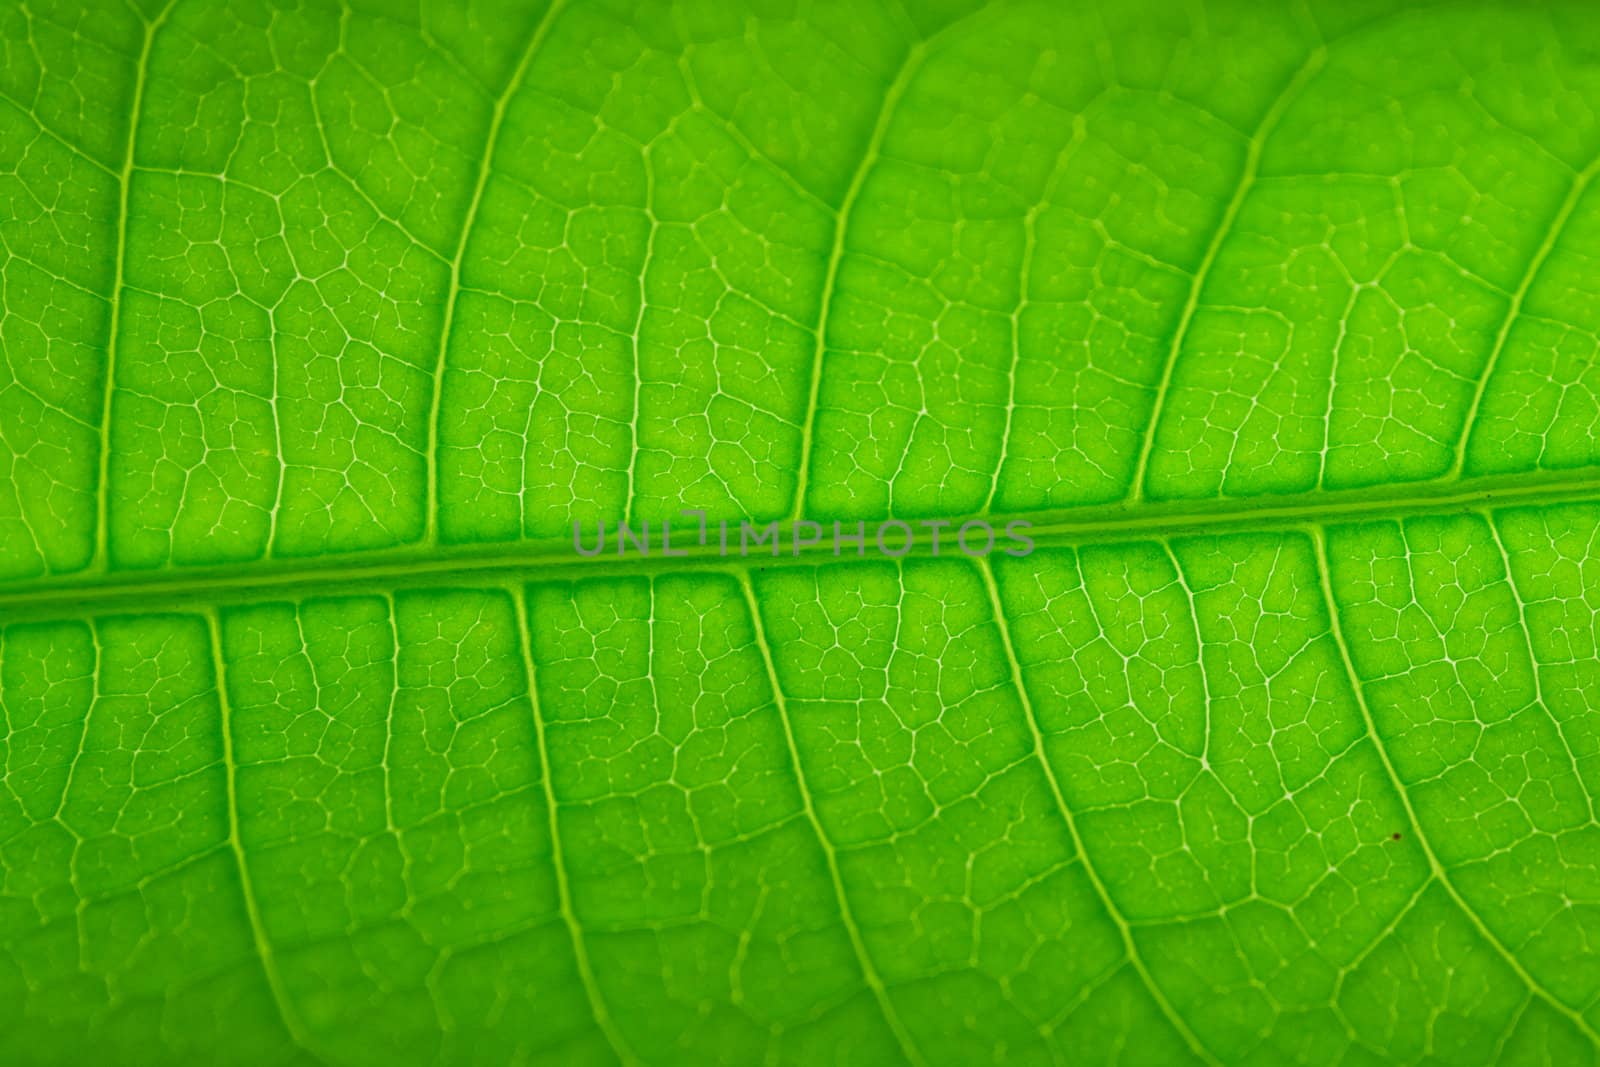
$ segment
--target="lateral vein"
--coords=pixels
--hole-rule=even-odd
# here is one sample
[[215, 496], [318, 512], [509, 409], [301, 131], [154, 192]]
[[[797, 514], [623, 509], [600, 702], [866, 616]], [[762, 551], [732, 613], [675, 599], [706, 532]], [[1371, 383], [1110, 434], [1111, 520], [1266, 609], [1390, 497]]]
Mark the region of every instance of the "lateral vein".
[[618, 1030], [594, 974], [582, 928], [576, 916], [562, 841], [544, 720], [536, 688], [536, 670], [533, 657], [530, 620], [525, 587], [519, 583], [510, 590], [514, 601], [525, 680], [528, 690], [550, 836], [552, 861], [562, 922], [568, 933], [581, 983], [597, 1026], [620, 1061], [631, 1066], [640, 1062]]
[[155, 39], [176, 4], [176, 0], [169, 0], [155, 18], [145, 24], [135, 75], [128, 133], [122, 165], [118, 174], [119, 196], [114, 274], [110, 298], [109, 328], [100, 427], [100, 448], [96, 502], [95, 541], [91, 569], [109, 570], [109, 483], [112, 403], [114, 397], [121, 322], [122, 295], [125, 287], [132, 180], [135, 168], [138, 133], [141, 122], [151, 55]]
[[450, 277], [432, 380], [425, 455], [427, 472], [423, 544], [436, 544], [438, 536], [439, 439], [444, 375], [457, 304], [463, 290], [461, 279], [465, 254], [481, 208], [509, 103], [524, 83], [532, 62], [566, 0], [551, 0], [525, 45], [517, 65], [500, 96], [495, 100], [484, 150], [480, 160], [473, 191], [450, 263]]
[[1246, 158], [1233, 192], [1195, 272], [1165, 359], [1130, 486], [1131, 499], [1143, 501], [1149, 465], [1158, 431], [1170, 393], [1176, 364], [1199, 304], [1204, 287], [1224, 242], [1230, 234], [1242, 205], [1255, 185], [1264, 146], [1289, 106], [1326, 61], [1327, 47], [1323, 44], [1314, 49], [1269, 106], [1246, 146]]
[[751, 620], [756, 642], [762, 657], [799, 791], [803, 810], [823, 853], [844, 927], [864, 978], [886, 1022], [907, 1060], [917, 1067], [923, 1067], [925, 1060], [890, 999], [881, 976], [869, 953], [844, 887], [836, 848], [821, 822], [800, 758], [786, 699], [777, 676], [773, 654], [766, 633], [752, 584], [747, 573], [738, 579]]
[[232, 707], [228, 694], [219, 615], [214, 608], [206, 612], [207, 637], [218, 701], [225, 773], [228, 822], [228, 844], [240, 879], [241, 891], [254, 944], [272, 999], [291, 1040], [315, 1059], [320, 1060], [313, 1048], [303, 1022], [284, 985], [273, 946], [265, 928], [240, 832], [237, 778], [238, 764], [233, 745]]
[[1531, 257], [1517, 288], [1511, 295], [1506, 314], [1498, 330], [1483, 369], [1475, 382], [1473, 396], [1461, 428], [1449, 473], [1456, 476], [1464, 469], [1471, 439], [1477, 430], [1480, 409], [1513, 327], [1522, 315], [1524, 303], [1544, 265], [1593, 179], [1600, 170], [1600, 156], [1585, 169], [1578, 173], [1545, 232], [1544, 238]]
[[1434, 878], [1481, 937], [1518, 977], [1531, 992], [1567, 1018], [1595, 1045], [1600, 1045], [1600, 1035], [1581, 1013], [1559, 999], [1530, 973], [1456, 888], [1447, 870], [1438, 858], [1377, 728], [1342, 627], [1337, 600], [1334, 596], [1325, 532], [1315, 528], [1311, 531], [1321, 592], [1329, 615], [1331, 635], [1337, 648], [1367, 735], [1371, 740], [1389, 782], [1394, 790]]
[[991, 564], [984, 558], [979, 566], [1004, 651], [1012, 682], [1024, 711], [1031, 737], [1033, 751], [1044, 774], [1056, 806], [1096, 896], [1118, 932], [1127, 958], [1164, 1017], [1198, 1058], [1212, 1067], [1220, 1067], [1220, 1063], [1173, 1006], [1150, 972], [1139, 950], [1128, 921], [1113, 900], [1089, 855], [1057, 775], [1045, 752], [1044, 735], [1023, 678], [1020, 662], [1013, 643]]

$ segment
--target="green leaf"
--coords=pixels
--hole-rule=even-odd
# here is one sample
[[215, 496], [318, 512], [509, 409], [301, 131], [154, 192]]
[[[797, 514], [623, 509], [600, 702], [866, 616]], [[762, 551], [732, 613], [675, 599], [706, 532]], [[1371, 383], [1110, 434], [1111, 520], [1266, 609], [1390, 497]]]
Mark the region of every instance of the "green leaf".
[[[1600, 133], [1600, 11], [1585, 3], [1006, 3], [682, 2], [29, 0], [0, 7], [0, 1061], [21, 1064], [555, 1063], [1591, 1064], [1600, 1047]], [[821, 546], [754, 557], [577, 554], [571, 526], [660, 524], [690, 508], [716, 521], [950, 522], [904, 557]], [[1033, 554], [962, 553], [953, 530], [973, 519], [1032, 521]]]

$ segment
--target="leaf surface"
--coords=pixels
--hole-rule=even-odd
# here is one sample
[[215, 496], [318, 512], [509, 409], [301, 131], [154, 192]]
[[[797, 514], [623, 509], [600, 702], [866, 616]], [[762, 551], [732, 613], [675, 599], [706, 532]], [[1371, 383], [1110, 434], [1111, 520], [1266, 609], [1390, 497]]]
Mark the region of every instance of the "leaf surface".
[[[0, 911], [0, 1058], [13, 1063], [535, 1063], [1588, 1064], [1600, 1049], [1600, 267], [1600, 14], [1581, 3], [1035, 4], [473, 3], [33, 0], [0, 8]], [[579, 557], [571, 524], [661, 523], [688, 508], [717, 521], [949, 522], [942, 553], [737, 556]], [[970, 519], [1033, 521], [1036, 553], [970, 557], [949, 540]]]

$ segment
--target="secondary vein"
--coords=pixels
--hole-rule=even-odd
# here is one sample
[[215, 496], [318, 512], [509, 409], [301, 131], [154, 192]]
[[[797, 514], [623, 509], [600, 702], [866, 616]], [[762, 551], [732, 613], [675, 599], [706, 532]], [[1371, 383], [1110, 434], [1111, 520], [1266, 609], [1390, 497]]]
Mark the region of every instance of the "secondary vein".
[[438, 536], [439, 441], [444, 375], [456, 309], [463, 289], [461, 279], [465, 256], [482, 204], [509, 104], [524, 83], [532, 62], [566, 0], [552, 0], [529, 37], [516, 67], [494, 104], [484, 150], [480, 159], [472, 195], [450, 263], [450, 278], [432, 378], [425, 458], [427, 470], [426, 492], [424, 504], [424, 544], [436, 544]]
[[799, 790], [803, 810], [826, 861], [844, 927], [866, 983], [903, 1054], [915, 1067], [923, 1067], [925, 1060], [890, 999], [884, 982], [867, 948], [844, 887], [836, 848], [821, 822], [803, 769], [787, 703], [776, 672], [774, 658], [749, 576], [745, 574], [740, 577], [740, 586], [750, 617], [756, 644], [761, 654], [772, 692], [773, 702], [784, 733], [788, 754]]
[[1191, 281], [1190, 288], [1163, 365], [1130, 487], [1132, 500], [1143, 500], [1156, 438], [1171, 390], [1176, 364], [1199, 304], [1204, 287], [1224, 242], [1231, 232], [1241, 207], [1256, 182], [1263, 147], [1291, 103], [1321, 68], [1327, 57], [1326, 45], [1313, 50], [1269, 106], [1247, 145], [1245, 160], [1231, 197], [1223, 212]]
[[226, 659], [222, 651], [221, 627], [217, 610], [206, 612], [207, 637], [218, 702], [225, 774], [228, 823], [228, 844], [239, 876], [242, 896], [253, 941], [271, 997], [291, 1040], [314, 1059], [320, 1060], [313, 1048], [303, 1022], [284, 984], [273, 947], [262, 917], [240, 830], [237, 778], [238, 764], [233, 745], [232, 706], [227, 692]]
[[1329, 616], [1330, 630], [1367, 735], [1371, 741], [1389, 782], [1396, 794], [1433, 877], [1476, 931], [1533, 994], [1546, 1002], [1576, 1026], [1592, 1044], [1600, 1045], [1600, 1035], [1581, 1013], [1563, 1002], [1531, 974], [1460, 893], [1436, 853], [1378, 730], [1360, 678], [1356, 670], [1348, 641], [1344, 634], [1337, 601], [1334, 597], [1326, 535], [1321, 529], [1313, 529], [1310, 534], [1314, 545], [1320, 590]]
[[546, 736], [546, 727], [537, 692], [537, 674], [533, 657], [530, 619], [525, 588], [519, 584], [512, 589], [519, 639], [519, 650], [522, 657], [539, 760], [541, 785], [545, 802], [560, 915], [572, 946], [576, 968], [593, 1016], [606, 1041], [623, 1064], [632, 1065], [640, 1062], [618, 1029], [594, 974], [584, 935], [576, 914], [562, 842], [557, 804]]
[[146, 23], [136, 68], [125, 153], [119, 175], [119, 200], [113, 282], [111, 291], [109, 330], [101, 412], [94, 553], [91, 568], [109, 570], [109, 492], [111, 421], [121, 326], [122, 298], [126, 276], [131, 188], [137, 152], [137, 142], [152, 51], [156, 36], [175, 6], [176, 0], [170, 0], [154, 19]]
[[1013, 643], [991, 564], [985, 559], [980, 568], [1014, 688], [1024, 711], [1032, 742], [1033, 751], [1043, 771], [1053, 799], [1093, 890], [1119, 934], [1127, 958], [1161, 1012], [1193, 1053], [1206, 1064], [1215, 1065], [1220, 1063], [1176, 1010], [1149, 970], [1133, 937], [1130, 926], [1108, 891], [1089, 855], [1057, 775], [1045, 751], [1044, 735], [1023, 678], [1021, 665]]

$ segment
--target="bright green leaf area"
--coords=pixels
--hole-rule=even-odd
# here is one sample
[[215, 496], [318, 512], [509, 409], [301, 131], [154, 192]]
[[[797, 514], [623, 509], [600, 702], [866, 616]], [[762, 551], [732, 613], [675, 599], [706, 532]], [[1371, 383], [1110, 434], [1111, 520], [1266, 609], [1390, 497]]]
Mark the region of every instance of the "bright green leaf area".
[[[0, 0], [0, 1064], [534, 1064], [1587, 1065], [1600, 1057], [1600, 11], [1590, 2], [1156, 1], [626, 0]], [[1028, 557], [579, 559], [571, 523], [660, 521], [687, 507], [730, 520], [1033, 517], [1041, 548]]]

